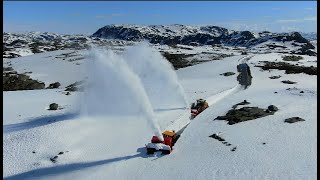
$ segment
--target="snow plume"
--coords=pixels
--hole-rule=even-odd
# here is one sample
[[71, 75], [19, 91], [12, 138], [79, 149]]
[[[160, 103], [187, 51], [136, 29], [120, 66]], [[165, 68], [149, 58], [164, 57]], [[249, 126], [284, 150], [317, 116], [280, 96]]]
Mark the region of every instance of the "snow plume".
[[160, 109], [178, 109], [187, 108], [188, 106], [187, 100], [183, 89], [179, 82], [175, 71], [173, 67], [157, 50], [152, 48], [147, 42], [141, 42], [136, 45], [128, 48], [127, 49], [124, 54], [124, 58], [130, 67], [140, 78], [142, 82], [152, 105], [155, 110]]
[[157, 123], [156, 124], [154, 113], [150, 102], [139, 78], [136, 74], [134, 74], [122, 58], [110, 50], [95, 49], [90, 50], [88, 59], [86, 62], [86, 71], [88, 78], [82, 102], [82, 115], [91, 117], [94, 116], [124, 116], [139, 115], [145, 116], [152, 127], [155, 133], [159, 138], [163, 139], [162, 134]]

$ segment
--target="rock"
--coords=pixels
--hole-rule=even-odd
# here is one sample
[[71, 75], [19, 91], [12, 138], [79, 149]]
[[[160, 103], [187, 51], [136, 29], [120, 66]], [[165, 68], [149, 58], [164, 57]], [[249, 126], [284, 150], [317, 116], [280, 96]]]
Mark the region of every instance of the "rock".
[[3, 67], [3, 71], [12, 71], [15, 70], [11, 67]]
[[278, 79], [282, 76], [279, 75], [278, 76], [274, 76], [268, 77], [271, 79]]
[[27, 75], [23, 74], [18, 74], [17, 72], [13, 72], [12, 71], [8, 72], [3, 72], [3, 91], [9, 91], [26, 90], [43, 89], [45, 88], [45, 84], [36, 80], [30, 79], [31, 78]]
[[208, 136], [218, 140], [219, 141], [224, 141], [226, 140], [222, 138], [216, 134], [211, 134], [213, 135]]
[[236, 74], [233, 72], [228, 72], [220, 74], [221, 75], [226, 76], [230, 76]]
[[78, 87], [76, 87], [84, 83], [84, 81], [78, 81], [74, 83], [69, 85], [68, 87], [67, 85], [65, 91], [70, 91], [70, 92], [82, 90]]
[[68, 91], [65, 95], [70, 95], [72, 94]]
[[260, 61], [264, 63], [264, 65], [257, 65], [254, 67], [259, 67], [263, 70], [275, 69], [284, 70], [286, 74], [291, 74], [304, 73], [310, 75], [317, 75], [317, 67], [313, 67], [299, 66], [295, 65], [285, 62], [276, 62]]
[[234, 109], [235, 107], [233, 106], [231, 110], [229, 110], [225, 116], [227, 118], [226, 120], [228, 121], [228, 125], [232, 125], [241, 122], [251, 120], [263, 117], [270, 115], [273, 115], [275, 111], [271, 111], [269, 112], [263, 109], [256, 107], [243, 107], [239, 109]]
[[73, 92], [78, 90], [79, 89], [75, 86], [69, 86], [71, 87], [67, 87], [65, 90], [65, 91], [69, 91]]
[[54, 163], [55, 163], [58, 157], [59, 156], [55, 156], [55, 157], [49, 159], [53, 162]]
[[239, 105], [246, 105], [251, 103], [246, 100], [244, 100], [244, 101], [236, 104], [231, 107], [234, 109]]
[[51, 84], [46, 88], [48, 89], [52, 89], [59, 88], [61, 84], [58, 82], [56, 82]]
[[281, 83], [290, 84], [295, 84], [297, 83], [289, 80], [285, 80], [280, 82], [283, 82]]
[[304, 93], [304, 91], [300, 91], [300, 93]]
[[301, 121], [305, 121], [305, 120], [299, 117], [290, 117], [292, 118], [288, 118], [284, 120], [284, 122], [289, 123], [293, 123]]
[[284, 56], [283, 59], [285, 61], [298, 61], [304, 58], [300, 56], [290, 55], [288, 56]]
[[277, 111], [279, 109], [275, 106], [273, 105], [269, 105], [271, 106], [268, 106], [268, 110], [273, 111]]
[[54, 103], [53, 103], [49, 105], [49, 110], [57, 110], [58, 108], [58, 104]]
[[219, 116], [214, 119], [216, 120], [227, 120], [227, 117], [225, 116]]
[[298, 90], [298, 88], [294, 87], [292, 88], [287, 88], [286, 90], [290, 91], [293, 90]]

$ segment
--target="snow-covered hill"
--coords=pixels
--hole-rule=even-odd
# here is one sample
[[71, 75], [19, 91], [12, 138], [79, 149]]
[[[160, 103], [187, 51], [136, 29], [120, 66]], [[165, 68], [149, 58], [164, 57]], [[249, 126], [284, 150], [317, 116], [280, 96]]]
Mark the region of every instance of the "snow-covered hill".
[[191, 46], [191, 47], [208, 45], [213, 46], [221, 46], [231, 48], [237, 48], [241, 47], [250, 50], [257, 51], [257, 48], [271, 52], [277, 52], [316, 56], [316, 49], [313, 43], [309, 42], [316, 40], [316, 33], [300, 33], [296, 32], [286, 33], [273, 33], [265, 31], [261, 32], [239, 31], [235, 31], [220, 27], [214, 26], [189, 26], [176, 24], [174, 25], [152, 25], [148, 26], [138, 25], [108, 25], [98, 29], [92, 36], [80, 35], [63, 35], [45, 32], [32, 32], [19, 34], [17, 33], [3, 33], [3, 58], [11, 58], [35, 54], [48, 51], [73, 49], [85, 49], [92, 45], [101, 46], [122, 46], [132, 44], [137, 41], [148, 40], [150, 43], [163, 45], [176, 46], [177, 44]]
[[100, 46], [120, 46], [125, 45], [132, 44], [132, 42], [119, 40], [107, 40], [99, 38], [94, 38], [84, 35], [65, 35], [53, 33], [43, 32], [31, 32], [27, 33], [3, 33], [3, 58], [11, 58], [23, 56], [30, 55], [43, 52], [59, 50], [65, 50], [70, 49], [74, 50], [85, 49], [93, 45]]
[[317, 32], [311, 32], [309, 33], [300, 33], [302, 36], [310, 41], [311, 41], [317, 40]]
[[[259, 33], [247, 31], [235, 31], [215, 26], [189, 26], [176, 24], [167, 26], [161, 25], [156, 26], [154, 25], [147, 26], [137, 25], [108, 25], [101, 28], [94, 33], [92, 37], [96, 37], [108, 39], [116, 39], [136, 41], [147, 39], [150, 42], [155, 44], [157, 43], [170, 45], [173, 44], [194, 45], [192, 46], [221, 44], [229, 46], [240, 46], [250, 48], [261, 44], [270, 41], [269, 44], [278, 43], [285, 46], [291, 52], [297, 54], [302, 54], [315, 55], [314, 50], [314, 46], [298, 32], [286, 33], [273, 33], [265, 31]], [[267, 48], [271, 51], [275, 48], [274, 47]]]
[[[179, 130], [189, 124], [184, 130], [170, 155], [147, 155], [145, 146], [154, 134], [143, 117], [133, 115], [127, 116], [125, 107], [122, 114], [96, 118], [79, 116], [78, 112], [83, 92], [77, 91], [67, 95], [64, 90], [69, 84], [86, 79], [86, 75], [83, 70], [85, 62], [89, 61], [86, 50], [60, 50], [4, 60], [3, 67], [10, 66], [19, 73], [27, 73], [31, 78], [47, 83], [60, 82], [61, 86], [56, 89], [47, 89], [23, 91], [3, 91], [4, 100], [3, 133], [3, 161], [4, 179], [149, 179], [292, 179], [315, 179], [317, 175], [317, 109], [317, 90], [316, 76], [303, 73], [295, 74], [298, 69], [288, 74], [283, 70], [274, 69], [264, 70], [255, 66], [263, 65], [265, 61], [278, 63], [285, 62], [282, 57], [287, 53], [251, 53], [243, 55], [233, 49], [225, 49], [218, 47], [199, 46], [192, 49], [181, 49], [186, 53], [204, 55], [219, 49], [225, 54], [235, 54], [217, 61], [211, 61], [177, 70], [177, 78], [183, 89], [188, 101], [192, 102], [199, 98], [207, 99], [211, 106], [193, 120], [189, 119], [190, 109], [163, 109], [154, 111], [156, 119], [161, 130]], [[251, 103], [240, 107], [254, 106], [265, 108], [272, 104], [279, 108], [276, 114], [231, 125], [222, 120], [213, 120], [218, 116], [222, 116], [236, 104], [245, 100]], [[246, 63], [251, 67], [252, 85], [247, 89], [243, 89], [236, 80], [237, 70], [236, 66], [241, 63]], [[301, 55], [301, 60], [289, 63], [296, 66], [317, 67], [317, 57]], [[210, 137], [215, 132], [232, 145], [228, 146]], [[283, 121], [296, 115], [306, 120], [290, 124]], [[47, 111], [49, 103], [57, 102], [62, 109], [55, 111]], [[161, 87], [162, 81], [150, 81], [142, 85]], [[164, 99], [170, 97], [169, 93], [159, 91], [157, 95]], [[169, 46], [157, 45], [155, 51], [161, 51]], [[227, 76], [219, 75], [226, 72], [235, 72], [235, 75]], [[297, 84], [283, 84], [284, 80], [292, 80]], [[125, 88], [103, 92], [125, 92]], [[108, 106], [115, 102], [104, 101], [99, 103]], [[277, 80], [269, 77], [279, 75]], [[177, 51], [173, 47], [167, 51]], [[191, 48], [191, 46], [179, 46], [185, 48]], [[54, 162], [49, 159], [56, 157]], [[126, 103], [125, 99], [118, 100]]]

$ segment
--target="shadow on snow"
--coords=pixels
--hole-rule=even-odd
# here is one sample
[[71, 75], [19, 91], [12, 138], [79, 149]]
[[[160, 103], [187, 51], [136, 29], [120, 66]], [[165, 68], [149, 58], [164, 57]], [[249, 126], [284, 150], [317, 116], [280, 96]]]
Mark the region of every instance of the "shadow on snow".
[[44, 178], [46, 176], [63, 174], [64, 173], [68, 173], [74, 171], [82, 170], [88, 168], [104, 165], [120, 161], [127, 160], [140, 157], [144, 158], [155, 157], [153, 156], [147, 155], [146, 147], [142, 147], [137, 149], [138, 154], [120, 157], [102, 160], [84, 163], [77, 163], [62, 165], [51, 167], [37, 169], [26, 172], [11, 176], [3, 178], [5, 180], [26, 179]]
[[73, 119], [78, 116], [79, 116], [79, 113], [66, 113], [57, 115], [42, 116], [31, 119], [27, 122], [18, 123], [16, 124], [4, 125], [3, 127], [4, 133], [7, 133], [19, 131], [29, 129], [46, 125], [60, 121], [69, 120]]

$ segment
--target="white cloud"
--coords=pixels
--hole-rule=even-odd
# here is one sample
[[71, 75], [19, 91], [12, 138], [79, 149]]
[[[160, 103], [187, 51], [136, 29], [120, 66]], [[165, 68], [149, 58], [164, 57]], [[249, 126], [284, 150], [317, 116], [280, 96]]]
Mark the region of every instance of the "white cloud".
[[295, 26], [281, 26], [281, 31], [284, 32], [301, 31], [301, 29]]
[[315, 8], [310, 8], [312, 7], [308, 8], [303, 8], [306, 10], [313, 10]]
[[317, 21], [317, 17], [315, 16], [313, 17], [307, 17], [303, 19], [306, 21]]
[[302, 20], [300, 19], [284, 19], [282, 20], [276, 20], [276, 23], [287, 23], [298, 22]]
[[317, 17], [315, 16], [313, 17], [307, 17], [300, 19], [287, 19], [277, 20], [274, 22], [279, 23], [295, 23], [309, 21], [317, 21]]

